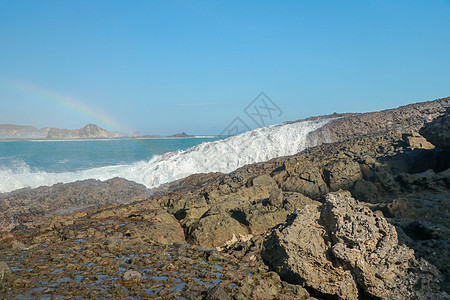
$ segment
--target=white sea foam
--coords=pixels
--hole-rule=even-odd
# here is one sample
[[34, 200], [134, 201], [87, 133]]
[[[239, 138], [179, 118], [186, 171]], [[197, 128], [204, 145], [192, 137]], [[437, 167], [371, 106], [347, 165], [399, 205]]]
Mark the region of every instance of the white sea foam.
[[17, 162], [16, 166], [0, 169], [0, 192], [6, 192], [25, 187], [36, 187], [44, 185], [50, 185], [60, 182], [66, 183], [91, 178], [102, 180], [118, 177], [122, 177], [143, 184], [149, 188], [153, 188], [165, 183], [173, 181], [196, 173], [219, 172], [230, 172], [247, 164], [265, 161], [277, 157], [295, 154], [309, 146], [307, 136], [311, 132], [325, 125], [330, 119], [317, 120], [275, 125], [251, 131], [222, 140], [211, 142], [206, 142], [184, 151], [177, 151], [154, 157], [148, 161], [141, 161], [129, 165], [109, 166], [74, 172], [58, 173], [53, 173], [34, 171], [24, 162]]

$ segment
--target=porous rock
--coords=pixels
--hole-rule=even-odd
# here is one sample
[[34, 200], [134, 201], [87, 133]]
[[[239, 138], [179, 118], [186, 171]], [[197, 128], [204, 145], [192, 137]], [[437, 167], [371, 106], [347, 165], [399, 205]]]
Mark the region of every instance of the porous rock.
[[436, 298], [449, 297], [444, 292], [440, 292], [440, 273], [435, 267], [423, 260], [417, 260], [414, 256], [414, 251], [403, 245], [398, 245], [396, 229], [382, 217], [377, 215], [351, 197], [347, 192], [329, 193], [323, 206], [308, 206], [294, 212], [286, 223], [272, 230], [265, 242], [262, 254], [264, 260], [279, 273], [284, 280], [297, 284], [303, 283], [320, 294], [331, 295], [344, 299], [357, 299], [361, 297], [375, 297], [385, 299], [405, 299], [415, 297]]

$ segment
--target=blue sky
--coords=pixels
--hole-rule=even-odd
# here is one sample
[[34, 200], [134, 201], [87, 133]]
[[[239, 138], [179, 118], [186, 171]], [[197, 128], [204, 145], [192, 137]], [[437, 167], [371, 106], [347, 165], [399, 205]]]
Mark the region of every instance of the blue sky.
[[246, 118], [243, 110], [262, 90], [284, 111], [273, 123], [336, 112], [363, 112], [395, 107], [410, 103], [450, 96], [450, 1], [120, 1], [70, 0], [44, 1], [1, 0], [0, 8], [0, 123], [26, 124], [44, 127], [78, 128], [92, 122], [111, 130], [131, 130], [164, 135], [182, 131], [198, 134], [218, 134], [236, 117]]

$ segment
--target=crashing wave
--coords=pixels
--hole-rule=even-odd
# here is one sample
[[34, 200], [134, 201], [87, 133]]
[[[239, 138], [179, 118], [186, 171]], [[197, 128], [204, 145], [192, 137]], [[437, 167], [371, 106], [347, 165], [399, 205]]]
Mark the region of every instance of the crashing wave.
[[143, 184], [149, 188], [155, 188], [162, 184], [177, 180], [196, 173], [220, 172], [227, 173], [248, 164], [265, 161], [278, 157], [295, 154], [312, 145], [308, 138], [308, 134], [320, 128], [332, 119], [320, 119], [290, 123], [285, 123], [257, 129], [221, 140], [212, 142], [206, 142], [184, 151], [177, 151], [155, 156], [148, 161], [142, 161], [127, 165], [111, 166], [90, 169], [81, 171], [60, 173], [52, 173], [41, 171], [32, 171], [26, 163], [20, 162], [13, 168], [9, 167], [0, 170], [0, 192], [7, 192], [21, 188], [28, 187], [32, 188], [44, 185], [50, 185], [60, 182], [64, 183], [93, 178], [101, 180], [105, 180], [116, 177], [120, 177]]

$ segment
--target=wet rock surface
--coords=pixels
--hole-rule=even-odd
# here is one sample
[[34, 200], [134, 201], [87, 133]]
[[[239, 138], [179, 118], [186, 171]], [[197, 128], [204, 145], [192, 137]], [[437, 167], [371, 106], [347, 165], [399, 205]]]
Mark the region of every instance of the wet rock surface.
[[[36, 244], [31, 236], [25, 238], [30, 245], [30, 250], [13, 250], [9, 245], [8, 237], [3, 236], [0, 248], [2, 259], [6, 259], [6, 263], [0, 263], [0, 275], [5, 274], [1, 280], [4, 289], [0, 293], [2, 299], [18, 296], [25, 298], [53, 297], [57, 299], [82, 299], [86, 298], [105, 299], [144, 299], [153, 298], [176, 299], [202, 299], [206, 294], [208, 299], [248, 299], [258, 297], [262, 299], [272, 299], [283, 296], [287, 299], [295, 299], [300, 291], [284, 287], [279, 277], [260, 261], [254, 259], [244, 260], [227, 253], [219, 253], [215, 248], [201, 247], [179, 242], [167, 245], [130, 237], [121, 240], [121, 246], [112, 248], [100, 238], [70, 239], [61, 240], [49, 239], [48, 243]], [[308, 293], [304, 291], [302, 299], [307, 297]]]
[[22, 189], [7, 193], [0, 194], [0, 210], [3, 214], [0, 217], [0, 230], [5, 229], [10, 229], [19, 224], [26, 224], [30, 226], [50, 216], [58, 214], [65, 214], [94, 205], [99, 205], [109, 203], [128, 203], [151, 195], [145, 186], [120, 178], [115, 178], [106, 181], [92, 180], [87, 180], [64, 184], [60, 183], [49, 187], [41, 187], [33, 189]]
[[[20, 191], [0, 195], [0, 224], [4, 231], [0, 231], [0, 298], [46, 298], [146, 299], [151, 298], [180, 299], [297, 299], [338, 297], [350, 299], [361, 298], [446, 298], [450, 292], [449, 251], [450, 156], [448, 151], [433, 147], [416, 131], [443, 113], [450, 105], [450, 97], [439, 100], [371, 114], [350, 114], [332, 122], [309, 137], [318, 143], [335, 142], [310, 148], [295, 155], [246, 166], [228, 174], [214, 173], [192, 175], [149, 192], [144, 186], [121, 179], [114, 179], [103, 182], [93, 180]], [[336, 194], [341, 188], [349, 192]]]

